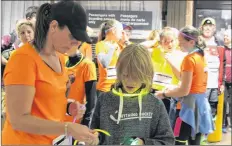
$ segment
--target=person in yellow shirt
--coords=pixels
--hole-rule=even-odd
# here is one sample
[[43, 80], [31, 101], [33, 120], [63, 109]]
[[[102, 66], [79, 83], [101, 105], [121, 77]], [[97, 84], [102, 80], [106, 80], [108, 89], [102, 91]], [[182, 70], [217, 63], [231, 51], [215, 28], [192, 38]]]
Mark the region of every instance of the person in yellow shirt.
[[149, 35], [148, 37], [144, 42], [140, 43], [142, 45], [146, 47], [149, 51], [150, 52], [154, 51], [153, 50], [153, 48], [156, 48], [159, 44], [159, 40], [160, 40], [159, 36], [160, 38], [160, 32], [157, 30], [152, 30]]
[[[153, 89], [155, 89], [161, 91], [165, 90], [166, 88], [170, 88], [175, 86], [178, 85], [179, 81], [179, 77], [176, 72], [178, 72], [175, 70], [180, 70], [180, 65], [182, 61], [180, 58], [177, 62], [177, 57], [178, 57], [183, 59], [184, 57], [183, 53], [181, 51], [177, 50], [176, 50], [178, 42], [177, 37], [177, 35], [174, 29], [169, 27], [165, 27], [162, 31], [160, 35], [160, 41], [158, 46], [153, 48], [152, 57], [152, 58], [154, 65], [155, 72], [153, 80]], [[165, 105], [168, 112], [169, 112], [170, 108], [170, 103], [169, 99], [164, 99], [163, 101]], [[170, 62], [170, 61], [174, 61], [176, 66], [175, 67], [176, 68], [174, 71], [174, 66]], [[178, 102], [177, 106], [178, 110], [180, 108], [180, 104]]]
[[174, 74], [172, 70], [172, 68], [165, 57], [167, 55], [175, 51], [177, 39], [175, 33], [171, 29], [169, 30], [165, 29], [161, 32], [160, 37], [160, 41], [158, 46], [155, 47], [157, 48], [153, 48], [152, 56], [153, 64], [154, 62], [155, 74], [153, 80], [153, 88], [158, 90], [162, 90], [166, 88], [168, 86], [175, 84], [175, 86], [179, 82], [177, 78]]
[[122, 35], [123, 27], [121, 23], [119, 21], [115, 20], [108, 20], [108, 21], [102, 24], [101, 31], [98, 39], [99, 41], [96, 45], [96, 53], [98, 65], [99, 78], [97, 84], [98, 96], [99, 96], [101, 92], [106, 92], [110, 91], [112, 84], [114, 84], [116, 79], [116, 71], [115, 67], [118, 59], [118, 57], [121, 51], [120, 47], [117, 42], [121, 39]]

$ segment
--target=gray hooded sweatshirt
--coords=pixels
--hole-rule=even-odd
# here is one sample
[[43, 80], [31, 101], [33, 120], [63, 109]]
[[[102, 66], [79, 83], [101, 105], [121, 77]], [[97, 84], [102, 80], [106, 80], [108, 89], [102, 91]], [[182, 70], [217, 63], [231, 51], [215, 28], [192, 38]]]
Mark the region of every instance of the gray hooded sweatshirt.
[[117, 92], [114, 88], [112, 91], [102, 94], [98, 99], [91, 121], [90, 125], [91, 129], [100, 129], [108, 131], [112, 136], [107, 136], [101, 133], [100, 134], [100, 144], [105, 145], [117, 145], [121, 144], [129, 138], [133, 137], [137, 137], [143, 139], [146, 145], [174, 145], [174, 137], [167, 113], [164, 105], [162, 101], [158, 99], [152, 94], [146, 93], [142, 91], [137, 94], [127, 94], [123, 93], [120, 89]]

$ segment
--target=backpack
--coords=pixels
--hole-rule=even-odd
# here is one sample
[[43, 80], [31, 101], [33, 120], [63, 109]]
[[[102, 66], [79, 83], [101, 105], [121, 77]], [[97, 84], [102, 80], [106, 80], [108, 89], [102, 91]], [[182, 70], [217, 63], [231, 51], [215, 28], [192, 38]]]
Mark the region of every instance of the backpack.
[[[2, 36], [1, 41], [2, 42], [1, 45], [1, 55], [7, 60], [9, 59], [11, 54], [14, 50], [14, 46], [13, 45], [17, 38], [16, 32], [14, 31], [8, 35], [6, 35]], [[5, 69], [5, 65], [1, 64], [1, 77], [3, 77], [4, 69]]]
[[7, 60], [9, 59], [11, 54], [14, 50], [14, 47], [12, 46], [10, 47], [9, 48], [4, 50], [4, 51], [1, 52], [2, 56]]
[[6, 35], [2, 36], [1, 40], [2, 40], [1, 48], [1, 52], [3, 57], [8, 60], [12, 51], [14, 50], [14, 44], [17, 39], [17, 35], [14, 29], [9, 35]]

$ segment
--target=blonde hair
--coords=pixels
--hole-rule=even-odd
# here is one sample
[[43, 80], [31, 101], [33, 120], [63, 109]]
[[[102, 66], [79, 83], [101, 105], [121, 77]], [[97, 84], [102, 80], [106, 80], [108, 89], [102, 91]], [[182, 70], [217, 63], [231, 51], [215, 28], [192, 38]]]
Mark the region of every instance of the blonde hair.
[[22, 20], [17, 21], [16, 28], [16, 32], [19, 37], [20, 30], [23, 25], [27, 25], [31, 27], [34, 32], [35, 30], [35, 22], [31, 21], [33, 20], [22, 19]]
[[149, 52], [145, 47], [139, 44], [132, 44], [123, 49], [123, 51], [121, 52], [117, 62], [116, 68], [117, 74], [117, 80], [115, 85], [118, 86], [116, 85], [120, 84], [124, 77], [123, 76], [123, 72], [125, 72], [126, 71], [131, 78], [132, 79], [141, 81], [145, 86], [145, 90], [150, 91], [152, 84], [152, 83], [154, 72], [152, 60]]
[[177, 29], [170, 27], [164, 27], [161, 32], [160, 35], [160, 39], [159, 44], [161, 45], [162, 40], [168, 36], [172, 36], [174, 41], [174, 48], [177, 49], [178, 49], [179, 45], [178, 38], [179, 31]]
[[174, 36], [175, 39], [177, 39], [177, 35], [175, 30], [173, 29], [175, 28], [169, 27], [164, 27], [161, 33], [160, 34], [160, 40], [167, 36]]
[[157, 30], [152, 30], [149, 35], [147, 39], [148, 40], [156, 40], [154, 39], [159, 40], [159, 31]]

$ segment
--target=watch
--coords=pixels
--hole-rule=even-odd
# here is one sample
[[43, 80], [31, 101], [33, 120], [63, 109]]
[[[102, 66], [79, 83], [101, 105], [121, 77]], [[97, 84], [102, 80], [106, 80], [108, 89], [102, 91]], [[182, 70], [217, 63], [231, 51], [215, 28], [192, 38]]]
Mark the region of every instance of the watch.
[[165, 94], [165, 90], [162, 94], [164, 98], [168, 98]]
[[72, 102], [69, 102], [66, 107], [66, 114], [69, 114], [67, 115], [72, 116], [69, 112], [69, 108]]

